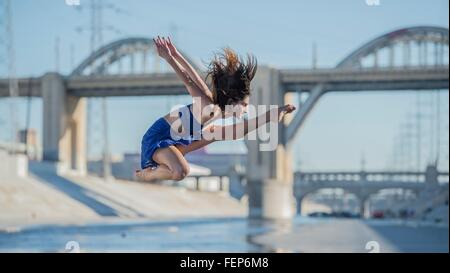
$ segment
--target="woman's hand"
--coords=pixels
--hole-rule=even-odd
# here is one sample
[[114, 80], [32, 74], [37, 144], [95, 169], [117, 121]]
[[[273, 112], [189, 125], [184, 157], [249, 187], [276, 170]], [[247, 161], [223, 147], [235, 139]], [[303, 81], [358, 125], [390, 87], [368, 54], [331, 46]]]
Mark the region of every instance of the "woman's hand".
[[290, 104], [288, 104], [278, 108], [278, 118], [280, 122], [284, 116], [285, 115], [291, 113], [296, 110], [296, 107]]
[[170, 54], [175, 57], [179, 56], [179, 53], [175, 46], [172, 42], [170, 38], [171, 37], [167, 37], [167, 39], [162, 38], [164, 39], [162, 40], [165, 40], [170, 51]]
[[158, 36], [155, 40], [155, 37], [153, 40], [155, 44], [158, 54], [160, 57], [166, 60], [170, 59], [173, 56], [171, 51], [167, 40]]

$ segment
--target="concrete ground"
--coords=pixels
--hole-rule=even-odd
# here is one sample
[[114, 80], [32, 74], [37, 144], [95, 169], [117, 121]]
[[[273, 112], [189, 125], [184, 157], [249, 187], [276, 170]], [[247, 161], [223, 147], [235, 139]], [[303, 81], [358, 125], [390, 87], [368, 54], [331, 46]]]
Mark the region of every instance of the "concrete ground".
[[99, 215], [81, 203], [68, 197], [63, 193], [52, 187], [31, 178], [15, 178], [0, 175], [0, 228], [12, 228], [18, 225], [26, 225], [50, 223], [77, 223], [101, 219]]
[[31, 163], [29, 176], [25, 178], [14, 177], [10, 175], [0, 174], [0, 229], [12, 229], [16, 226], [22, 226], [42, 224], [81, 224], [118, 219], [170, 219], [184, 217], [238, 217], [246, 215], [246, 206], [224, 193], [204, 192], [197, 192], [175, 187], [116, 180], [108, 182], [96, 177], [61, 176], [38, 165]]
[[248, 221], [245, 217], [229, 218], [199, 218], [168, 220], [134, 220], [104, 221], [94, 224], [66, 226], [62, 225], [36, 226], [13, 231], [0, 231], [0, 252], [65, 252], [69, 244], [77, 243], [80, 252], [229, 252], [290, 252], [301, 253], [305, 252], [316, 253], [366, 253], [374, 251], [383, 253], [400, 252], [448, 252], [448, 227], [428, 226], [418, 226], [395, 222], [377, 222], [357, 220], [345, 220], [331, 219], [321, 220], [305, 218], [295, 219], [293, 225], [278, 225], [256, 221]]
[[282, 231], [276, 230], [253, 237], [253, 242], [262, 245], [264, 245], [274, 250], [292, 252], [327, 253], [366, 253], [370, 252], [391, 253], [406, 253], [443, 252], [445, 253], [449, 251], [449, 232], [448, 225], [434, 225], [430, 224], [426, 225], [422, 223], [385, 220], [335, 219], [317, 219], [316, 223], [308, 225], [300, 224], [294, 225], [289, 231]]

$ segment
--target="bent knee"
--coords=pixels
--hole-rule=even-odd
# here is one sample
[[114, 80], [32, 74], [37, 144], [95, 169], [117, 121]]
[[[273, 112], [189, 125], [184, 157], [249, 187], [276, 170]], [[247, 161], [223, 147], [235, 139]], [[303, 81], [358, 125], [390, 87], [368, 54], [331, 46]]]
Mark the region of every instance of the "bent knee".
[[188, 165], [183, 166], [185, 165], [172, 169], [174, 170], [172, 172], [173, 180], [180, 181], [182, 180], [189, 174], [190, 170], [189, 166]]

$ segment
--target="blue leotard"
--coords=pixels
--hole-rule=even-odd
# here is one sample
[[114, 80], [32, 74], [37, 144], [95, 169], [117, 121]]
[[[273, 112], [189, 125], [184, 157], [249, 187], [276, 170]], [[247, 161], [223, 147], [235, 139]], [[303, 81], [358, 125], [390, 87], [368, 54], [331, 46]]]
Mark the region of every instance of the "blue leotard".
[[189, 129], [189, 133], [182, 135], [174, 133], [170, 125], [164, 117], [159, 118], [155, 123], [154, 122], [143, 136], [141, 144], [141, 168], [144, 169], [150, 167], [156, 167], [158, 164], [152, 159], [153, 155], [158, 148], [164, 148], [173, 145], [188, 145], [195, 141], [201, 139], [201, 132], [204, 126], [194, 118], [191, 108], [192, 108], [192, 103], [178, 109], [181, 123], [185, 129]]

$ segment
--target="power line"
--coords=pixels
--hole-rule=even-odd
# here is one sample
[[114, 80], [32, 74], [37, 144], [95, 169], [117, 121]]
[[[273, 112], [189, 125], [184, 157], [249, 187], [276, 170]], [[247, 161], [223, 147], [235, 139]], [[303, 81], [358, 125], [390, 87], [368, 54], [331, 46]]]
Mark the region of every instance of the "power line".
[[[102, 167], [103, 177], [107, 179], [111, 177], [111, 175], [109, 141], [108, 131], [107, 104], [106, 97], [100, 98], [100, 103], [97, 103], [97, 99], [90, 98], [88, 101], [88, 141], [87, 141], [89, 154], [94, 154], [93, 149], [98, 148], [100, 149], [99, 154], [102, 159]], [[111, 31], [117, 34], [124, 34], [114, 26], [105, 24], [104, 19], [104, 11], [108, 9], [117, 14], [129, 15], [129, 12], [106, 1], [102, 0], [91, 0], [89, 5], [85, 8], [80, 6], [77, 10], [88, 10], [90, 17], [89, 27], [87, 28], [80, 26], [76, 28], [76, 32], [82, 32], [86, 29], [89, 30], [90, 38], [90, 53], [93, 54], [97, 49], [103, 45], [104, 30]], [[106, 69], [102, 71], [94, 71], [94, 63], [89, 69], [90, 75], [101, 73], [109, 73]], [[71, 48], [71, 62], [73, 66], [74, 51], [73, 48]]]
[[59, 73], [60, 69], [60, 38], [58, 35], [55, 39], [55, 46], [54, 50], [55, 54], [55, 72]]
[[[99, 47], [103, 45], [103, 15], [104, 5], [103, 0], [91, 0], [91, 55]], [[100, 127], [102, 130], [103, 149], [102, 154], [102, 165], [103, 177], [108, 180], [111, 176], [110, 158], [109, 147], [108, 129], [107, 108], [106, 98], [104, 96], [101, 100], [101, 116], [102, 118], [98, 120], [98, 123], [101, 123], [101, 126], [91, 126], [90, 131], [95, 130]], [[97, 117], [97, 115], [92, 115], [92, 111], [90, 114], [90, 119]], [[94, 107], [91, 100], [91, 111]], [[90, 73], [93, 73], [92, 68]]]
[[12, 144], [11, 147], [11, 152], [14, 152], [17, 140], [18, 125], [17, 120], [17, 112], [16, 99], [18, 96], [18, 82], [16, 76], [15, 49], [14, 44], [14, 40], [13, 25], [12, 18], [13, 18], [11, 0], [1, 0], [0, 5], [1, 21], [0, 21], [2, 32], [0, 36], [0, 44], [2, 47], [3, 56], [0, 58], [7, 66], [7, 71], [9, 82], [10, 110], [11, 139]]
[[416, 134], [417, 132], [416, 141], [417, 139], [416, 148], [416, 167], [417, 171], [421, 171], [421, 163], [422, 151], [421, 147], [422, 141], [422, 131], [421, 133], [422, 127], [421, 121], [422, 115], [421, 110], [421, 92], [417, 90], [416, 97]]

